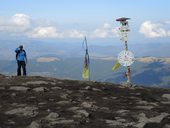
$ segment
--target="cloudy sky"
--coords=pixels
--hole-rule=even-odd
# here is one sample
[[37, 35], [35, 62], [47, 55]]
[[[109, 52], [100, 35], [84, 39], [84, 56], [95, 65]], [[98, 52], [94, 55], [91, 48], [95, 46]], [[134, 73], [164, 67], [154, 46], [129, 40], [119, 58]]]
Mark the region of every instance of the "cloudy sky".
[[152, 42], [157, 41], [164, 42], [168, 42], [170, 38], [170, 14], [169, 16], [170, 8], [170, 0], [105, 0], [0, 0], [0, 39], [18, 39], [22, 38], [26, 39], [49, 40], [53, 39], [54, 40], [82, 40], [85, 35], [89, 40], [93, 40], [97, 42], [99, 40], [117, 40], [118, 42], [117, 29], [120, 24], [116, 22], [115, 19], [121, 17], [130, 17], [131, 19], [129, 23], [131, 31], [129, 37], [129, 42]]

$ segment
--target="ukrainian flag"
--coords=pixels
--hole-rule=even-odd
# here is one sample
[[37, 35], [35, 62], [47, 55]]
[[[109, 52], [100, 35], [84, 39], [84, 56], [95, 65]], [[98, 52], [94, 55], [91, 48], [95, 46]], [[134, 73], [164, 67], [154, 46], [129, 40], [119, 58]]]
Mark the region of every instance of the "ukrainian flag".
[[115, 71], [119, 66], [120, 68], [120, 64], [118, 60], [117, 60], [116, 64], [112, 67], [112, 71]]
[[82, 77], [86, 80], [89, 80], [89, 57], [87, 49], [86, 51], [84, 63], [84, 68], [82, 73]]

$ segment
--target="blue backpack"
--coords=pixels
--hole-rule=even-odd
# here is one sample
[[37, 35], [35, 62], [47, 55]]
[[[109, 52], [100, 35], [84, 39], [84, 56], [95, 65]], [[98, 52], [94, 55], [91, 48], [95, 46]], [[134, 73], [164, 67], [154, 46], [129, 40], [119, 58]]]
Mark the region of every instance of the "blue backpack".
[[[18, 56], [21, 51], [19, 49], [16, 54], [16, 61], [17, 59]], [[26, 54], [25, 50], [21, 50], [25, 53], [23, 54], [26, 55]]]

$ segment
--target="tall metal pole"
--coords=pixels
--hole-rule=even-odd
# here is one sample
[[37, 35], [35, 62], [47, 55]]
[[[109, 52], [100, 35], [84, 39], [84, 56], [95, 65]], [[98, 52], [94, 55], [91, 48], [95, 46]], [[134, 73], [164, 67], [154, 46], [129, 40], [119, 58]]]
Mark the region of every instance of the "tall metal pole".
[[[130, 85], [131, 81], [131, 73], [130, 66], [127, 66], [127, 72], [126, 70], [127, 79], [127, 83], [129, 83]], [[128, 45], [126, 40], [125, 43], [125, 50], [128, 51]]]
[[[121, 36], [121, 40], [124, 41], [125, 45], [125, 51], [128, 51], [128, 41], [127, 43], [128, 39], [128, 31], [130, 31], [129, 28], [127, 19], [128, 20], [131, 18], [127, 18], [123, 17], [115, 20], [118, 21], [119, 21], [121, 25], [121, 27], [119, 28]], [[126, 68], [127, 82], [129, 84], [131, 84], [131, 73], [130, 66], [127, 66]]]

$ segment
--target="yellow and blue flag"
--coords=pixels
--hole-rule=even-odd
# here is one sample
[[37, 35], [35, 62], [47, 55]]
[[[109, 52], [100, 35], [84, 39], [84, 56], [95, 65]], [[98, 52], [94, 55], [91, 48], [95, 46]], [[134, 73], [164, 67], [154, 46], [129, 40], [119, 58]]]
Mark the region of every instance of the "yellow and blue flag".
[[120, 64], [118, 60], [117, 60], [115, 65], [112, 67], [112, 71], [114, 71], [121, 66], [120, 65]]
[[89, 57], [87, 49], [86, 51], [84, 63], [84, 68], [82, 73], [82, 77], [86, 80], [89, 80]]

